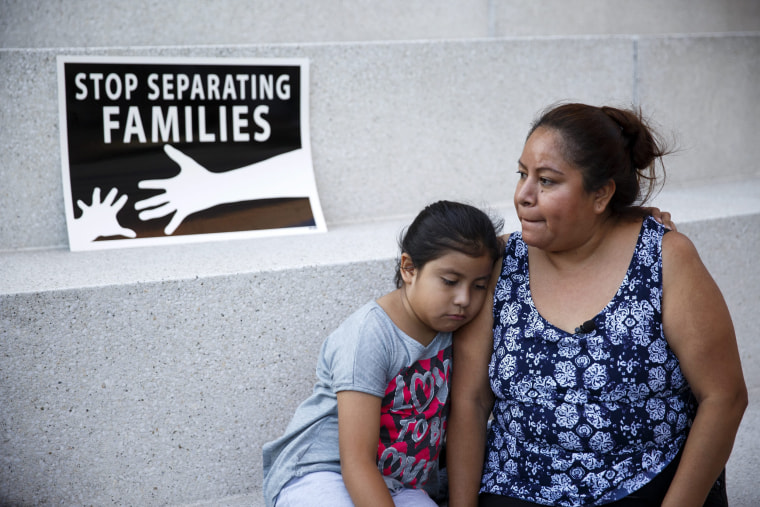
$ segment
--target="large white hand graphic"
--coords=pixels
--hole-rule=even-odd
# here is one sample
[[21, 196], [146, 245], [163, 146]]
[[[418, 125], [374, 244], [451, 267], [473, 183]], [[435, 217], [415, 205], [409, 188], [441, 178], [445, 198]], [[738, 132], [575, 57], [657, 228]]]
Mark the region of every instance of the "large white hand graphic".
[[226, 172], [216, 173], [208, 170], [191, 158], [170, 145], [164, 145], [164, 151], [180, 168], [180, 173], [172, 178], [139, 181], [138, 187], [142, 189], [164, 190], [160, 194], [138, 201], [135, 206], [141, 220], [149, 220], [174, 214], [163, 232], [168, 235], [173, 234], [183, 221], [192, 214], [222, 204], [258, 199], [288, 197], [304, 197], [310, 195], [313, 184], [309, 160], [303, 150], [296, 150], [253, 164]]
[[101, 191], [100, 187], [95, 187], [92, 196], [92, 204], [88, 205], [81, 200], [77, 200], [77, 205], [82, 212], [82, 216], [74, 221], [75, 227], [74, 233], [80, 242], [91, 242], [100, 237], [117, 236], [124, 236], [130, 238], [136, 238], [136, 231], [120, 226], [116, 215], [124, 206], [129, 196], [125, 194], [115, 201], [118, 192], [118, 188], [112, 188], [103, 201], [101, 201]]
[[213, 192], [213, 174], [189, 157], [170, 145], [164, 145], [164, 152], [180, 166], [180, 172], [177, 176], [167, 179], [145, 180], [139, 182], [138, 187], [142, 189], [152, 189], [165, 190], [160, 194], [140, 201], [135, 204], [136, 211], [145, 210], [139, 214], [139, 218], [143, 221], [166, 216], [175, 213], [165, 230], [166, 235], [172, 235], [185, 218], [191, 214], [218, 204], [211, 196]]

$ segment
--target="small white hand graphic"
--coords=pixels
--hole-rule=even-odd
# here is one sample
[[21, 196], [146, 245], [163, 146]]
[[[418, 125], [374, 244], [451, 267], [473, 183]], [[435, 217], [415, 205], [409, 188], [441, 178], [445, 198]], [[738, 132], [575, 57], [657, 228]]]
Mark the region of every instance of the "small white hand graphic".
[[122, 227], [119, 223], [116, 215], [124, 206], [129, 196], [125, 194], [115, 201], [118, 192], [118, 188], [112, 188], [103, 201], [101, 201], [101, 191], [100, 187], [95, 187], [92, 196], [92, 204], [88, 205], [81, 200], [77, 200], [77, 205], [82, 212], [82, 216], [74, 221], [77, 237], [82, 241], [90, 242], [100, 237], [117, 236], [124, 236], [130, 238], [136, 238], [135, 231]]

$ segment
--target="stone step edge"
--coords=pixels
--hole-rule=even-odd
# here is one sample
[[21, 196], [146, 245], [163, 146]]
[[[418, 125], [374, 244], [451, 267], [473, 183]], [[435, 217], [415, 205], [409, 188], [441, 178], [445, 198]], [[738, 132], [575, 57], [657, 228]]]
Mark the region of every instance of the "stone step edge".
[[[67, 249], [0, 251], [0, 296], [6, 295], [157, 282], [267, 272], [370, 261], [395, 259], [397, 255], [397, 242], [400, 234], [413, 217], [400, 217], [392, 220], [330, 225], [326, 233], [201, 243], [71, 253]], [[677, 224], [681, 224], [760, 213], [760, 177], [750, 180], [706, 184], [669, 191], [664, 190], [654, 198], [652, 204], [670, 212]], [[491, 214], [505, 218], [504, 232], [516, 231], [519, 227], [512, 205], [502, 204], [489, 210]]]

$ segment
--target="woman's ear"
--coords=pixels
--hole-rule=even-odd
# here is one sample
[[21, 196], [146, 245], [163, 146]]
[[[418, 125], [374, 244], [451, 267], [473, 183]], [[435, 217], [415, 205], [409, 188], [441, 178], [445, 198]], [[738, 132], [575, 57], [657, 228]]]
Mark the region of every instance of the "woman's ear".
[[615, 193], [616, 187], [614, 180], [610, 179], [604, 185], [594, 192], [594, 209], [596, 213], [600, 214], [604, 212]]
[[400, 261], [400, 272], [404, 283], [411, 283], [414, 277], [416, 269], [412, 260], [408, 253], [402, 253]]

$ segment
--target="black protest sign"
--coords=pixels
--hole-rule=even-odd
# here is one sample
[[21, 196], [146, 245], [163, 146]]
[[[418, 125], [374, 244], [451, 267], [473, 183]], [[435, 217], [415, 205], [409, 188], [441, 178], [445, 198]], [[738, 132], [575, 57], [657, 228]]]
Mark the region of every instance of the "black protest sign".
[[246, 59], [188, 59], [83, 57], [58, 57], [63, 181], [70, 248], [79, 250], [322, 231], [326, 230], [316, 189], [308, 133], [308, 61], [301, 59], [250, 60]]

